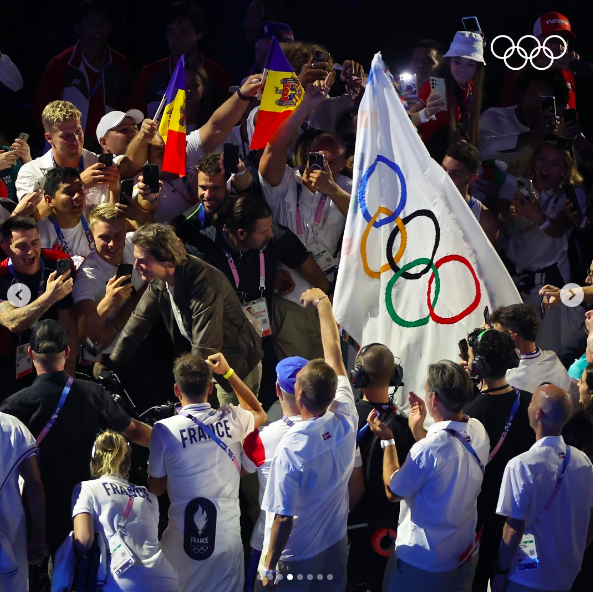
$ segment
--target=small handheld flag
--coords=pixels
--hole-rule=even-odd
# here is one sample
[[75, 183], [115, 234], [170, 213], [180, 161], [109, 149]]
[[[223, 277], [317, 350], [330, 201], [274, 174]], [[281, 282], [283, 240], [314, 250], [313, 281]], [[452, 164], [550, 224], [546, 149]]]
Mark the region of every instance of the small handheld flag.
[[[186, 168], [186, 124], [185, 107], [186, 103], [184, 55], [182, 55], [177, 64], [163, 99], [165, 105], [162, 118], [159, 127], [159, 132], [165, 143], [165, 149], [162, 170], [166, 172], [174, 173], [184, 176]], [[155, 117], [159, 115], [160, 107]]]
[[265, 86], [263, 91], [261, 104], [257, 116], [257, 121], [250, 146], [250, 150], [264, 148], [272, 135], [284, 119], [288, 117], [301, 101], [304, 95], [304, 91], [297, 76], [292, 70], [275, 36], [272, 39], [266, 60], [263, 74]]

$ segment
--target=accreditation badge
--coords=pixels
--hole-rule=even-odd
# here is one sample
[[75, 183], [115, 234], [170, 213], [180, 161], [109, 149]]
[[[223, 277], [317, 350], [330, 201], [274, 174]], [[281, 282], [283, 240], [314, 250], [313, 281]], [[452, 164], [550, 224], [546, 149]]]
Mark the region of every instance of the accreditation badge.
[[261, 298], [242, 305], [244, 313], [253, 325], [260, 336], [265, 337], [272, 334], [272, 329], [267, 308], [267, 302], [265, 298]]
[[17, 346], [16, 351], [16, 370], [15, 368], [16, 379], [22, 378], [32, 373], [32, 360], [28, 353], [29, 343], [21, 344], [22, 345]]
[[517, 571], [521, 571], [538, 569], [539, 565], [535, 537], [533, 534], [524, 534], [520, 542], [516, 557], [517, 561]]
[[118, 577], [124, 573], [135, 564], [135, 559], [130, 550], [121, 538], [119, 534], [114, 534], [109, 540], [111, 568], [114, 574]]
[[329, 252], [323, 243], [317, 239], [308, 245], [308, 249], [312, 254], [316, 262], [319, 266], [326, 276], [338, 270], [338, 263], [334, 257]]

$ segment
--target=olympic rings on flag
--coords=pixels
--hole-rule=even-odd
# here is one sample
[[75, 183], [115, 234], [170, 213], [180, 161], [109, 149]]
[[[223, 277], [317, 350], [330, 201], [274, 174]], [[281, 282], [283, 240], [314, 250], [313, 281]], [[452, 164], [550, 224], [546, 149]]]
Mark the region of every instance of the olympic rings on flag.
[[[564, 56], [567, 50], [567, 43], [560, 35], [549, 35], [542, 44], [538, 38], [532, 35], [525, 35], [520, 38], [516, 45], [511, 37], [507, 35], [499, 35], [491, 41], [491, 52], [493, 56], [504, 61], [505, 65], [510, 69], [515, 71], [523, 69], [529, 62], [534, 69], [542, 71], [548, 69], [553, 65], [554, 61]], [[497, 40], [502, 38], [511, 41], [511, 46], [506, 50], [502, 56], [497, 54], [494, 50], [494, 45]], [[553, 52], [546, 44], [551, 38], [556, 38], [560, 40], [564, 50], [560, 55], [555, 56]], [[520, 57], [524, 59], [523, 65], [517, 67], [510, 66], [507, 60], [516, 51]], [[545, 67], [540, 67], [535, 64], [533, 59], [538, 57], [542, 51], [551, 62]], [[526, 39], [533, 39], [537, 45], [529, 54], [520, 44]]]
[[407, 244], [407, 232], [402, 219], [398, 217], [395, 221], [396, 227], [401, 233], [402, 238], [400, 247], [396, 255], [392, 257], [393, 240], [391, 243], [391, 248], [388, 247], [388, 257], [389, 263], [382, 265], [379, 272], [371, 269], [368, 263], [366, 248], [369, 233], [374, 223], [381, 213], [389, 217], [394, 212], [380, 206], [377, 211], [368, 223], [363, 233], [360, 247], [360, 251], [364, 270], [367, 275], [374, 279], [378, 279], [382, 272], [389, 271], [392, 261], [395, 266], [402, 257]]
[[395, 163], [383, 156], [378, 155], [373, 163], [365, 172], [361, 181], [358, 198], [361, 210], [366, 221], [370, 223], [371, 217], [366, 204], [366, 197], [368, 182], [375, 171], [378, 163], [386, 164], [390, 168], [397, 174], [400, 187], [400, 199], [394, 212], [386, 218], [373, 222], [373, 226], [377, 228], [395, 221], [400, 215], [406, 205], [407, 197], [407, 188], [405, 179], [400, 167]]
[[[412, 220], [419, 216], [423, 216], [427, 217], [433, 222], [435, 229], [435, 240], [429, 264], [421, 272], [410, 273], [404, 272], [401, 277], [412, 280], [418, 279], [428, 272], [433, 264], [437, 249], [440, 243], [440, 226], [433, 212], [429, 210], [424, 209], [418, 210], [403, 218], [403, 226]], [[398, 224], [391, 233], [388, 239], [386, 249], [388, 264], [395, 273], [399, 273], [400, 269], [397, 264], [401, 256], [392, 259], [392, 252], [394, 241], [401, 229]], [[404, 245], [404, 236], [402, 232], [402, 245]], [[407, 234], [406, 241], [407, 243]]]
[[451, 261], [458, 261], [468, 268], [473, 278], [476, 291], [476, 295], [472, 303], [464, 310], [458, 314], [448, 318], [437, 315], [434, 310], [434, 302], [436, 302], [436, 297], [431, 306], [430, 297], [431, 289], [433, 280], [436, 279], [436, 284], [435, 293], [438, 294], [440, 287], [440, 279], [433, 269], [433, 274], [430, 279], [428, 284], [427, 301], [430, 317], [436, 322], [440, 324], [454, 324], [475, 310], [478, 306], [481, 299], [481, 290], [479, 281], [474, 269], [467, 259], [459, 255], [448, 255], [438, 260], [435, 264], [436, 269], [440, 268], [442, 265]]

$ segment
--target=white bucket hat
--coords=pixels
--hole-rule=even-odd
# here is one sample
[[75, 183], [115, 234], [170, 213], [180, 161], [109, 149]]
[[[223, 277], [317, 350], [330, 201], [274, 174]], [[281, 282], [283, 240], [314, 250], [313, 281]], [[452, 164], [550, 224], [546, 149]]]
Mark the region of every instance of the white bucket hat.
[[448, 51], [443, 57], [461, 57], [473, 60], [481, 63], [485, 65], [484, 54], [484, 44], [483, 37], [478, 33], [467, 31], [457, 31]]

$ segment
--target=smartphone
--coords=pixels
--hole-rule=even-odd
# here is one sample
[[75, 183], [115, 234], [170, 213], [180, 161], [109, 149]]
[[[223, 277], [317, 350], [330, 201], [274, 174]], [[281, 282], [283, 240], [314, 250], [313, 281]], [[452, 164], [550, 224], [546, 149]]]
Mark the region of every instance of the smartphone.
[[152, 193], [159, 193], [160, 188], [159, 183], [159, 170], [157, 165], [152, 164], [148, 164], [143, 167], [143, 183], [149, 185]]
[[517, 178], [517, 188], [524, 196], [530, 200], [533, 194], [533, 190], [532, 181], [526, 178]]
[[[127, 275], [132, 275], [133, 271], [133, 264], [120, 263], [117, 268], [116, 279]], [[122, 285], [127, 284], [131, 282], [131, 277], [124, 281]]]
[[479, 24], [477, 17], [472, 16], [470, 17], [462, 17], [462, 23], [465, 31], [474, 32], [482, 35], [482, 31]]
[[431, 75], [430, 79], [431, 93], [437, 93], [445, 102], [445, 109], [447, 109], [447, 94], [446, 83], [444, 78], [432, 77]]
[[20, 134], [19, 132], [18, 138], [26, 142], [28, 141], [29, 137], [30, 137], [28, 133], [22, 132]]
[[324, 170], [324, 155], [320, 153], [312, 152], [308, 154], [308, 167], [312, 170]]
[[551, 110], [556, 116], [556, 112], [555, 97], [553, 96], [540, 96], [540, 107], [542, 112], [545, 112]]
[[111, 153], [106, 153], [104, 154], [100, 154], [98, 158], [98, 162], [105, 165], [105, 166], [109, 167], [113, 165], [113, 161], [114, 155]]
[[399, 75], [400, 85], [400, 89], [402, 93], [407, 93], [409, 97], [413, 97], [417, 96], [417, 79], [416, 74], [404, 73]]
[[63, 258], [65, 259], [58, 259], [57, 262], [57, 275], [60, 276], [67, 272], [71, 270], [71, 259], [67, 259]]
[[469, 348], [468, 344], [467, 339], [463, 339], [458, 342], [458, 343], [460, 354], [461, 359], [466, 362], [470, 361], [469, 360]]
[[565, 123], [572, 122], [577, 122], [578, 120], [577, 113], [576, 109], [572, 108], [568, 108], [564, 110], [563, 118]]
[[239, 154], [239, 148], [237, 145], [229, 143], [225, 143], [223, 151], [223, 162], [225, 171], [233, 174], [238, 172]]
[[327, 52], [321, 51], [323, 50], [316, 49], [315, 51], [312, 59], [312, 63], [328, 62], [329, 60], [330, 54]]
[[45, 175], [41, 177], [37, 178], [34, 183], [33, 190], [34, 191], [41, 190], [39, 189], [44, 189], [46, 179]]
[[484, 318], [484, 322], [487, 324], [489, 324], [489, 319], [490, 315], [489, 308], [486, 304], [483, 314]]
[[125, 205], [129, 205], [133, 195], [134, 181], [133, 179], [125, 179], [120, 181], [120, 186], [119, 203]]

